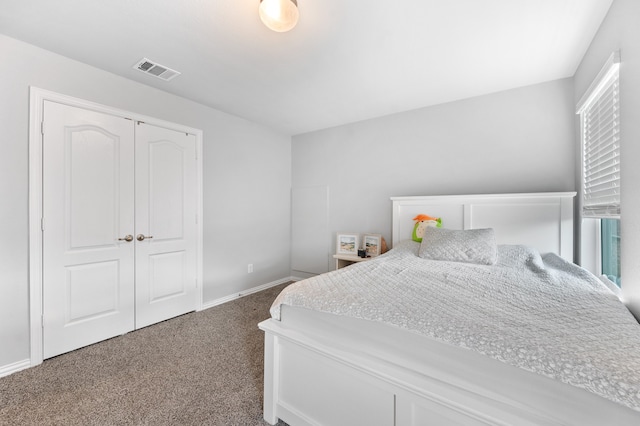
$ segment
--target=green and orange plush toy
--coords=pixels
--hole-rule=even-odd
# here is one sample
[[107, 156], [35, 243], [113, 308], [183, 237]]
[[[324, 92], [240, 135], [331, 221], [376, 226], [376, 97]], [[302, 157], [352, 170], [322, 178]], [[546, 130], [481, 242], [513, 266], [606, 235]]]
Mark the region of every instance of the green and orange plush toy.
[[424, 234], [425, 228], [431, 226], [439, 228], [443, 227], [441, 218], [437, 218], [433, 217], [423, 214], [419, 214], [412, 220], [416, 221], [414, 228], [413, 227], [412, 239], [417, 242], [421, 242]]

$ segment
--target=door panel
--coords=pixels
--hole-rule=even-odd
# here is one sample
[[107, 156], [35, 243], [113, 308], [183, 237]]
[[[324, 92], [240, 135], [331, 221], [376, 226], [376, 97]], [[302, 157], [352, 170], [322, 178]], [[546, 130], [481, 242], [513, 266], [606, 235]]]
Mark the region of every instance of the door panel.
[[138, 122], [136, 126], [136, 234], [145, 235], [144, 241], [136, 241], [136, 329], [195, 310], [196, 305], [197, 195], [196, 140], [195, 136]]
[[134, 232], [134, 202], [133, 122], [122, 118], [46, 101], [44, 105], [43, 169], [43, 215], [45, 227], [43, 235], [43, 268], [44, 358], [50, 357], [130, 331], [134, 326], [134, 243], [117, 239]]
[[114, 237], [117, 233], [117, 227], [119, 220], [119, 158], [120, 141], [118, 135], [110, 134], [98, 126], [86, 126], [67, 127], [65, 131], [66, 155], [65, 185], [66, 217], [66, 228], [70, 234], [66, 237], [69, 244], [68, 250], [106, 247], [115, 245]]
[[182, 296], [188, 292], [185, 286], [184, 278], [187, 257], [185, 251], [179, 251], [171, 253], [164, 253], [149, 255], [149, 301], [151, 304], [160, 302], [168, 298]]
[[66, 292], [67, 308], [66, 317], [67, 326], [73, 324], [113, 314], [118, 311], [119, 301], [118, 275], [119, 261], [105, 261], [66, 267]]
[[[183, 147], [172, 141], [164, 140], [148, 141], [147, 150], [148, 148], [149, 188], [148, 202], [149, 206], [149, 228], [156, 230], [155, 242], [173, 239], [185, 239], [184, 228], [185, 214], [183, 201], [185, 196], [185, 178], [188, 178], [186, 169], [189, 152], [185, 152], [189, 146]], [[185, 134], [177, 134], [182, 138]], [[174, 136], [172, 131], [169, 137]], [[194, 155], [192, 150], [190, 155]]]

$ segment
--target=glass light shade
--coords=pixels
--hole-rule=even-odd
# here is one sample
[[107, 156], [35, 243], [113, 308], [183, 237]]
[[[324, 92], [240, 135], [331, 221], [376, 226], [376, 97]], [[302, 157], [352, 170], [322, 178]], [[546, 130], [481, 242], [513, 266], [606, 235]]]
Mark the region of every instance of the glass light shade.
[[297, 5], [297, 0], [261, 0], [259, 8], [259, 14], [262, 21], [269, 29], [278, 32], [285, 32], [291, 30], [297, 23], [299, 16]]

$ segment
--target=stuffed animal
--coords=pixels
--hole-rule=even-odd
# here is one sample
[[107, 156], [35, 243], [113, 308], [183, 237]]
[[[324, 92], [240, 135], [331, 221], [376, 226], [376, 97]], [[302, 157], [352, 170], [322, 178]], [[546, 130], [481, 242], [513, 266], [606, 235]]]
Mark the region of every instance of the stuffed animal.
[[417, 242], [421, 242], [424, 234], [425, 228], [431, 226], [441, 228], [442, 224], [441, 218], [437, 218], [422, 214], [418, 214], [413, 220], [416, 221], [414, 228], [413, 227], [412, 239]]

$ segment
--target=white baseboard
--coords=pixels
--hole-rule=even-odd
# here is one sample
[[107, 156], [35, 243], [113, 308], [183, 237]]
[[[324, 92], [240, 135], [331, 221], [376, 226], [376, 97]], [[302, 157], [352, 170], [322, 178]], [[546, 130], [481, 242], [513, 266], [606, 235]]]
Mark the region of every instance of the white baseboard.
[[294, 277], [287, 277], [278, 280], [255, 287], [227, 296], [203, 303], [202, 308], [199, 310], [204, 310], [224, 303], [229, 302], [254, 293], [279, 285], [286, 283], [290, 281], [297, 281], [301, 279]]
[[[204, 303], [201, 310], [207, 309], [248, 295], [285, 283], [292, 281], [300, 281], [302, 278], [291, 276], [265, 284], [237, 293], [228, 296]], [[24, 369], [32, 367], [30, 359], [26, 359], [2, 366], [0, 366], [0, 377], [4, 377]]]
[[14, 363], [5, 365], [0, 367], [0, 378], [28, 368], [31, 367], [31, 363], [30, 359], [26, 359]]

